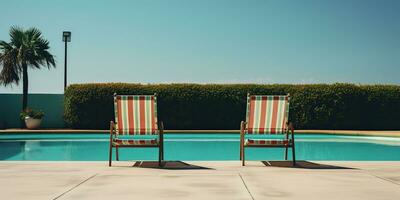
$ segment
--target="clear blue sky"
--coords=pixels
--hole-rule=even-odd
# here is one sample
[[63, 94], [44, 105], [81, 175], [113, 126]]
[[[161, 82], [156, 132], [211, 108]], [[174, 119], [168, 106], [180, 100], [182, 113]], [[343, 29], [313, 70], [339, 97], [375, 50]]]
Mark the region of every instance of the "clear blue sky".
[[[254, 0], [122, 0], [115, 1], [47, 0], [36, 1], [29, 0], [1, 0], [2, 14], [0, 18], [0, 39], [9, 41], [8, 33], [10, 26], [36, 27], [42, 30], [45, 37], [50, 41], [51, 51], [56, 57], [58, 68], [50, 70], [30, 70], [30, 93], [62, 93], [63, 89], [64, 46], [61, 40], [62, 30], [72, 30], [72, 41], [69, 45], [69, 83], [118, 82], [149, 83], [187, 82], [196, 83], [323, 83], [346, 82], [368, 84], [400, 84], [400, 1], [396, 0]], [[18, 86], [8, 87], [0, 86], [0, 93], [19, 93], [23, 90]]]

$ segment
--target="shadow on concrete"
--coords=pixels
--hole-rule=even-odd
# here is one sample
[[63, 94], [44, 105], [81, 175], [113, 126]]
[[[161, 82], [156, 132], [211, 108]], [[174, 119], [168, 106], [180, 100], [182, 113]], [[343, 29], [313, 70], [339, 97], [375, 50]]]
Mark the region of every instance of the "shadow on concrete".
[[131, 167], [148, 168], [155, 168], [171, 170], [214, 170], [213, 168], [209, 168], [195, 165], [190, 164], [180, 161], [165, 161], [162, 163], [162, 167], [159, 167], [158, 162], [156, 161], [138, 161]]
[[355, 169], [357, 168], [352, 168], [339, 166], [322, 164], [306, 161], [296, 161], [296, 165], [294, 166], [292, 165], [292, 161], [262, 161], [263, 164], [268, 167], [280, 167], [295, 168], [314, 169]]

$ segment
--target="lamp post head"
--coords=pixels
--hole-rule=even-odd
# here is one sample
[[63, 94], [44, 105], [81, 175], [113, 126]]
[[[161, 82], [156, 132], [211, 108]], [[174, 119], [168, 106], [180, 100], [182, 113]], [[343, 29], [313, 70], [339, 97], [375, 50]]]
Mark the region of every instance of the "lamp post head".
[[71, 42], [71, 32], [69, 31], [63, 31], [62, 40], [64, 42]]

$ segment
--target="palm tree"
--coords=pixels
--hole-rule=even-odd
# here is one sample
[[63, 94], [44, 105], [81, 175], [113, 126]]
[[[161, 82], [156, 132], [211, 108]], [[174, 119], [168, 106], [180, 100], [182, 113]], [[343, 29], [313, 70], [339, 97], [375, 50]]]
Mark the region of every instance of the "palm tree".
[[19, 84], [22, 74], [23, 90], [23, 97], [22, 108], [24, 111], [27, 107], [28, 97], [28, 67], [36, 69], [40, 69], [42, 65], [49, 69], [52, 67], [56, 67], [54, 57], [49, 51], [49, 42], [43, 38], [41, 31], [36, 28], [30, 28], [26, 30], [16, 26], [12, 26], [10, 30], [11, 41], [9, 43], [4, 41], [0, 40], [0, 66], [2, 66], [0, 74], [0, 84], [6, 86], [12, 84]]

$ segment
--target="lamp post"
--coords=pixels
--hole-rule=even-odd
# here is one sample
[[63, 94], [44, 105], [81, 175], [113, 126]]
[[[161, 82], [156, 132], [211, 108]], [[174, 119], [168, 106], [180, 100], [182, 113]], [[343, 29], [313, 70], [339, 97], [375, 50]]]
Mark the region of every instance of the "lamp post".
[[69, 31], [63, 31], [62, 40], [64, 43], [65, 41], [65, 54], [64, 71], [64, 93], [67, 86], [67, 43], [70, 42], [71, 42], [71, 32]]

